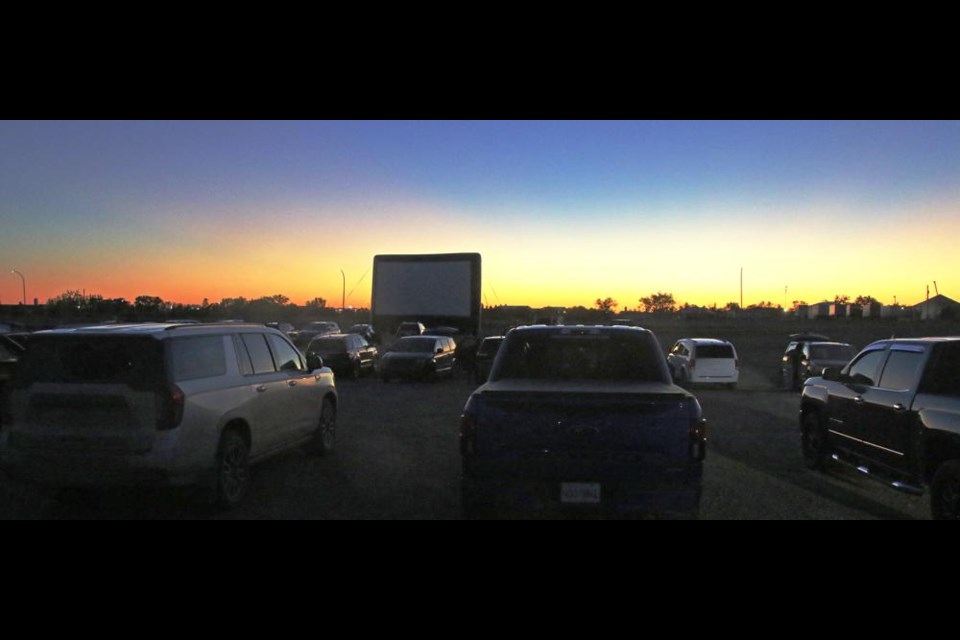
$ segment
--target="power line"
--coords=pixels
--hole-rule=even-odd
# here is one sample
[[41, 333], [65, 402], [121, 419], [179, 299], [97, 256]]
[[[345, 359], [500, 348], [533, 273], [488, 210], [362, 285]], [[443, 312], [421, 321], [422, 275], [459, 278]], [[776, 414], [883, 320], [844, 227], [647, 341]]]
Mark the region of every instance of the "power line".
[[355, 285], [347, 295], [346, 297], [349, 297], [357, 287], [363, 280], [369, 272], [369, 267], [366, 272], [361, 277]]

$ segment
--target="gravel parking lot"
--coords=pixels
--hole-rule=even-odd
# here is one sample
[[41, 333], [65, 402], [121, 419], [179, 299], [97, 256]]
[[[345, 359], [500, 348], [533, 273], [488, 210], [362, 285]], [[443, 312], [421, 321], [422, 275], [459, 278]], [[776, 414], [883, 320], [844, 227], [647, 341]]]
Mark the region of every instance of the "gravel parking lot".
[[[337, 450], [330, 458], [314, 458], [298, 452], [281, 455], [255, 468], [252, 492], [244, 506], [228, 513], [212, 513], [187, 495], [169, 491], [135, 489], [102, 493], [70, 492], [57, 496], [0, 478], [0, 519], [347, 519], [351, 520], [422, 519], [460, 519], [459, 492], [458, 416], [473, 386], [458, 378], [430, 384], [406, 382], [386, 384], [373, 377], [339, 383], [341, 402]], [[929, 499], [900, 494], [839, 466], [821, 474], [802, 467], [796, 421], [798, 395], [777, 390], [765, 375], [748, 368], [743, 371], [740, 386], [736, 391], [695, 389], [709, 423], [709, 444], [700, 517], [706, 519], [929, 519]]]

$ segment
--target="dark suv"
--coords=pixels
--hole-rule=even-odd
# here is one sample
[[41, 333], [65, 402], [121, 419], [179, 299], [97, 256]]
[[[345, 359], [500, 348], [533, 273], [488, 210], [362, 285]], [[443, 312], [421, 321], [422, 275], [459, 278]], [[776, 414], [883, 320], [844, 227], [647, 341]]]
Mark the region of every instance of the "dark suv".
[[325, 365], [333, 369], [336, 374], [356, 379], [364, 372], [370, 372], [374, 370], [377, 354], [377, 348], [369, 344], [362, 336], [354, 334], [333, 334], [312, 338], [305, 352], [319, 355]]
[[808, 378], [821, 375], [824, 368], [829, 367], [842, 368], [856, 353], [854, 347], [847, 343], [824, 341], [792, 341], [783, 355], [780, 373], [782, 386], [785, 389], [799, 390]]
[[405, 337], [394, 342], [389, 351], [381, 357], [378, 365], [380, 377], [386, 382], [396, 378], [409, 378], [423, 380], [434, 380], [440, 376], [452, 376], [456, 362], [455, 351], [456, 345], [451, 337], [418, 335]]

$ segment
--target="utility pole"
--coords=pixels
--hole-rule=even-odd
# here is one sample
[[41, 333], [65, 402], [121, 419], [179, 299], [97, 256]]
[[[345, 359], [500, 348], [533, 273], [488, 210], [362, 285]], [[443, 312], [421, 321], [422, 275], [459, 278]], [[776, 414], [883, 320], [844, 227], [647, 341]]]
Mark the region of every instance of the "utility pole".
[[344, 272], [341, 268], [340, 270], [342, 275], [342, 282], [343, 280], [342, 289], [342, 296], [341, 311], [343, 311], [345, 307], [345, 276]]
[[741, 266], [740, 273], [740, 308], [743, 309], [743, 269]]

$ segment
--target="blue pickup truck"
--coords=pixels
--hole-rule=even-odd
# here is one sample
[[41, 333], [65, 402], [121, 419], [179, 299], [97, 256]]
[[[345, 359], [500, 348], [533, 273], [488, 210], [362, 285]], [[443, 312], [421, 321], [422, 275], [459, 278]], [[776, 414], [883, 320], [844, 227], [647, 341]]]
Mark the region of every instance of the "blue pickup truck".
[[510, 330], [495, 359], [489, 379], [470, 396], [461, 415], [462, 498], [465, 517], [663, 517], [694, 518], [698, 516], [707, 428], [699, 403], [691, 393], [673, 384], [660, 346], [652, 331], [634, 327], [532, 326]]

